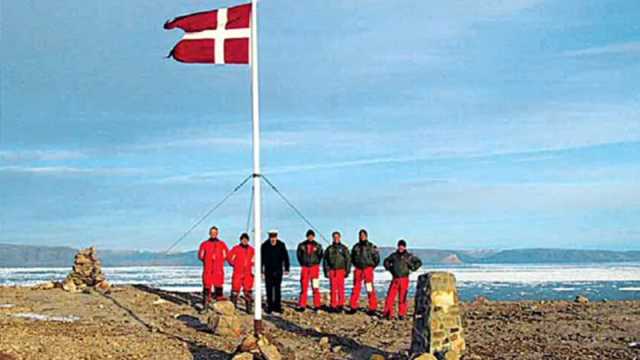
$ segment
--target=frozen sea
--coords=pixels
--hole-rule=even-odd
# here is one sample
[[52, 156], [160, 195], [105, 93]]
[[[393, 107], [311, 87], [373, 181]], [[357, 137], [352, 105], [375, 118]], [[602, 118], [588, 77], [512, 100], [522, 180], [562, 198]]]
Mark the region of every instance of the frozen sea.
[[[640, 300], [640, 263], [626, 263], [610, 264], [570, 265], [475, 265], [453, 266], [426, 266], [411, 276], [411, 290], [415, 289], [415, 280], [419, 274], [429, 271], [448, 271], [454, 273], [457, 279], [461, 298], [466, 301], [481, 295], [493, 300], [570, 300], [579, 294], [588, 296], [591, 300]], [[145, 284], [166, 290], [186, 292], [200, 291], [201, 268], [192, 266], [178, 267], [163, 266], [151, 267], [108, 267], [103, 269], [112, 284]], [[48, 280], [63, 280], [70, 268], [0, 268], [0, 285], [11, 285], [28, 286]], [[287, 297], [296, 296], [299, 289], [299, 268], [294, 268], [283, 283], [283, 294]], [[380, 267], [376, 270], [375, 285], [379, 296], [385, 295], [391, 275]], [[328, 290], [328, 280], [323, 278], [320, 283], [324, 290]], [[227, 285], [230, 283], [231, 268], [226, 268]], [[347, 293], [352, 286], [352, 278], [347, 279]]]

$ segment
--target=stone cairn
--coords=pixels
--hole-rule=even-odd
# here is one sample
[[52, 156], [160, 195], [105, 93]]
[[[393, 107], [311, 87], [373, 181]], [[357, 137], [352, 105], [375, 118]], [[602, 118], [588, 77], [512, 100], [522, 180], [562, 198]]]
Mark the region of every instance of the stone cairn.
[[213, 311], [212, 311], [207, 320], [208, 327], [215, 335], [237, 337], [241, 335], [243, 331], [242, 326], [242, 321], [236, 313], [235, 305], [229, 301], [216, 301], [211, 307]]
[[107, 281], [102, 271], [101, 263], [97, 256], [95, 247], [90, 247], [79, 251], [75, 256], [72, 270], [62, 283], [62, 288], [66, 291], [72, 292], [79, 291], [89, 288], [94, 288], [103, 291], [107, 291], [110, 289], [110, 285]]
[[[414, 322], [412, 334], [412, 339], [410, 351], [413, 356], [423, 355], [419, 358], [460, 359], [465, 349], [465, 344], [462, 325], [459, 299], [454, 275], [446, 272], [431, 272], [419, 276], [416, 293]], [[429, 354], [434, 356], [428, 357], [423, 354]]]

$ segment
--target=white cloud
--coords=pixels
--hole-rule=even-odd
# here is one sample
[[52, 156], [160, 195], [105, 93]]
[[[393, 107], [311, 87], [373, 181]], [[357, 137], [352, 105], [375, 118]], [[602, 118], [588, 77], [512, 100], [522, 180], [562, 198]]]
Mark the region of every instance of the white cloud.
[[71, 160], [84, 158], [87, 156], [83, 152], [71, 150], [4, 150], [0, 152], [0, 160], [12, 162], [19, 161], [48, 161]]
[[34, 175], [77, 175], [100, 176], [127, 176], [141, 174], [143, 171], [139, 169], [127, 168], [84, 168], [64, 166], [44, 166], [40, 167], [34, 166], [4, 166], [0, 168], [0, 174], [5, 173], [31, 174]]
[[563, 56], [570, 57], [583, 57], [590, 56], [613, 55], [618, 55], [625, 54], [629, 55], [636, 54], [640, 54], [640, 40], [635, 42], [617, 43], [603, 46], [580, 49], [567, 51], [563, 53]]

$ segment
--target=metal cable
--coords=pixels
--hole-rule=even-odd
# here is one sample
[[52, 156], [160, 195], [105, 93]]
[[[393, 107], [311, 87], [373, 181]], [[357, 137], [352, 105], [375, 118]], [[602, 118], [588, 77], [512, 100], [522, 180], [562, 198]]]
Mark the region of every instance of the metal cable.
[[255, 194], [255, 190], [253, 186], [252, 188], [251, 195], [250, 199], [249, 208], [246, 225], [246, 233], [249, 234], [251, 224], [253, 208], [253, 203]]
[[197, 221], [179, 238], [165, 251], [165, 255], [168, 255], [170, 251], [174, 248], [208, 217], [223, 204], [234, 194], [242, 188], [254, 175], [249, 175], [238, 185], [219, 202], [210, 209]]
[[261, 175], [261, 177], [281, 198], [289, 207], [291, 207], [296, 214], [312, 229], [328, 244], [332, 243], [324, 236], [322, 232], [317, 229], [302, 213], [299, 209], [280, 192], [269, 180], [265, 175]]

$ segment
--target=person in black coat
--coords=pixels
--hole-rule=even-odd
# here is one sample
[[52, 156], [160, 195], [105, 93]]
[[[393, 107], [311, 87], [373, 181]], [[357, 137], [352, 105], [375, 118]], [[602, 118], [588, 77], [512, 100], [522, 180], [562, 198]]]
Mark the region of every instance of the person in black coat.
[[288, 252], [286, 246], [282, 241], [278, 239], [278, 233], [276, 229], [269, 231], [269, 239], [261, 245], [262, 273], [264, 277], [267, 299], [267, 304], [266, 313], [276, 312], [283, 313], [281, 302], [281, 287], [283, 275], [288, 275], [290, 268], [290, 264]]

